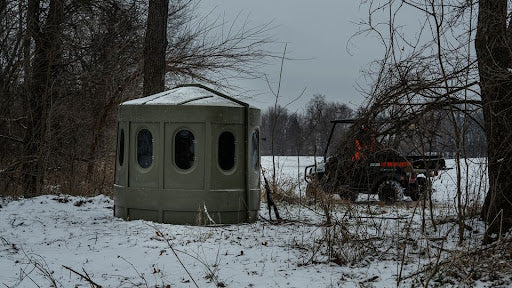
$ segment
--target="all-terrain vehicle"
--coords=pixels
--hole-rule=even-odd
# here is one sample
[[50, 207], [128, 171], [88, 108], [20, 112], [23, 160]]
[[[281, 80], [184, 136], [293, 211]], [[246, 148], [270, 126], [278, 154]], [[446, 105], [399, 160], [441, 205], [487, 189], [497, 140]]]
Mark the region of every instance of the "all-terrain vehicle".
[[[365, 141], [354, 139], [353, 149], [347, 149], [328, 158], [327, 153], [335, 127], [339, 124], [353, 124], [357, 120], [351, 119], [331, 121], [332, 127], [327, 145], [324, 151], [324, 161], [317, 164], [310, 165], [305, 168], [305, 177], [308, 184], [307, 192], [310, 196], [320, 190], [326, 193], [339, 194], [341, 198], [355, 201], [359, 193], [378, 194], [380, 201], [393, 202], [408, 196], [414, 201], [418, 200], [430, 190], [428, 178], [437, 175], [439, 170], [446, 169], [445, 160], [437, 154], [405, 156], [393, 149], [385, 148], [377, 143], [375, 137], [370, 137]], [[369, 128], [364, 128], [367, 132]]]

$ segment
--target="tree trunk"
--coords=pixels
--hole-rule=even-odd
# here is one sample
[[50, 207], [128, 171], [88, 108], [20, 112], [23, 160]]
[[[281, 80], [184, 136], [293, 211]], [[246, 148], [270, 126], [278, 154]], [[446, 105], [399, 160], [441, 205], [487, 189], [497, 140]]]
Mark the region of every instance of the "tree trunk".
[[29, 0], [26, 17], [27, 21], [27, 29], [24, 40], [24, 80], [25, 91], [24, 106], [26, 107], [27, 115], [26, 132], [25, 130], [23, 154], [26, 158], [22, 166], [23, 180], [22, 188], [24, 197], [30, 197], [36, 195], [37, 177], [37, 165], [35, 164], [37, 151], [37, 143], [34, 139], [40, 137], [36, 134], [38, 130], [37, 117], [38, 119], [37, 106], [35, 103], [36, 93], [34, 92], [32, 83], [31, 46], [32, 39], [36, 39], [40, 29], [39, 22], [39, 12], [40, 0]]
[[511, 62], [511, 52], [508, 45], [506, 24], [507, 20], [507, 0], [480, 0], [477, 33], [475, 41], [475, 46], [477, 54], [481, 93], [485, 123], [485, 130], [487, 141], [489, 188], [482, 211], [482, 216], [488, 225], [484, 242], [490, 242], [509, 230], [512, 226], [512, 96], [512, 74], [508, 69]]
[[[64, 15], [63, 11], [64, 5], [64, 0], [54, 0], [50, 1], [48, 15], [46, 20], [44, 26], [38, 26], [40, 1], [38, 0], [30, 0], [28, 6], [27, 17], [29, 25], [29, 32], [35, 43], [35, 48], [34, 57], [31, 69], [30, 89], [27, 93], [27, 109], [28, 121], [24, 141], [24, 153], [27, 159], [22, 169], [25, 177], [23, 190], [24, 196], [30, 197], [41, 193], [44, 181], [46, 158], [44, 153], [46, 145], [46, 137], [48, 117], [48, 111], [50, 95], [55, 88], [53, 86], [56, 78], [54, 74], [55, 68], [59, 64], [60, 52], [59, 54], [60, 47], [59, 43]], [[28, 41], [25, 45], [30, 45]]]
[[146, 96], [161, 92], [165, 90], [165, 55], [167, 44], [167, 40], [166, 36], [167, 30], [168, 6], [168, 0], [150, 0], [149, 3], [148, 14], [145, 38], [144, 55], [144, 73], [143, 96]]

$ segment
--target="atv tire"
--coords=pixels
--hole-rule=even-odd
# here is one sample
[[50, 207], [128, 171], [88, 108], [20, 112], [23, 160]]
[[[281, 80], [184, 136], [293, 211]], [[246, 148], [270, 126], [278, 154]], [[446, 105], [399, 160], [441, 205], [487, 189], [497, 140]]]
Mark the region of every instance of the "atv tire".
[[386, 203], [391, 203], [402, 200], [404, 196], [404, 190], [405, 190], [399, 182], [395, 180], [386, 180], [379, 184], [379, 185], [377, 189], [378, 195], [380, 200]]
[[423, 200], [427, 196], [429, 192], [427, 180], [423, 177], [417, 179], [417, 185], [411, 189], [410, 188], [409, 195], [413, 201]]
[[313, 181], [309, 183], [308, 182], [306, 189], [306, 197], [314, 199], [316, 199], [319, 194], [324, 192], [323, 191], [320, 184], [319, 186], [318, 181]]
[[422, 188], [421, 186], [416, 186], [418, 187], [414, 187], [411, 189], [410, 190], [408, 194], [413, 202], [414, 201], [422, 200], [424, 196], [424, 193], [421, 192]]

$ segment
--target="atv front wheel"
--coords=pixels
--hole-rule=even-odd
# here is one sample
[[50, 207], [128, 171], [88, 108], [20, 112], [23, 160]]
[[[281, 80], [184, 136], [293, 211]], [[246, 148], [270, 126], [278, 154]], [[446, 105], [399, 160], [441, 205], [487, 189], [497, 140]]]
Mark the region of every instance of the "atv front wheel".
[[385, 181], [384, 181], [379, 185], [377, 190], [378, 194], [380, 200], [386, 203], [392, 203], [396, 201], [402, 200], [404, 196], [404, 190], [405, 190], [399, 182], [395, 180], [387, 180]]
[[322, 185], [319, 185], [318, 181], [314, 180], [307, 184], [306, 191], [306, 197], [316, 199], [319, 194], [322, 193], [323, 193], [321, 186]]

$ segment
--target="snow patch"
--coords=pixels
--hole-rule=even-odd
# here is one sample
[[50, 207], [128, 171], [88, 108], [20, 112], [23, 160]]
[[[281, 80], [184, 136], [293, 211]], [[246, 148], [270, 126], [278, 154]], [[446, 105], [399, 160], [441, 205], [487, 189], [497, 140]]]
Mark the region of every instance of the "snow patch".
[[124, 102], [120, 105], [198, 105], [221, 106], [241, 107], [239, 104], [219, 96], [213, 93], [199, 87], [180, 87], [169, 90], [153, 95]]
[[[422, 209], [411, 202], [382, 206], [374, 198], [361, 194], [356, 205], [349, 206], [337, 205], [332, 216], [340, 225], [326, 226], [323, 211], [312, 206], [278, 203], [281, 216], [288, 221], [277, 223], [268, 222], [266, 203], [262, 203], [260, 213], [264, 218], [253, 224], [230, 225], [207, 227], [163, 224], [146, 221], [125, 221], [113, 216], [113, 200], [105, 196], [83, 197], [47, 195], [28, 199], [1, 199], [0, 215], [0, 284], [9, 287], [33, 287], [33, 281], [41, 287], [91, 287], [88, 282], [65, 267], [87, 275], [96, 283], [105, 287], [166, 287], [196, 287], [187, 274], [187, 270], [199, 287], [225, 286], [230, 287], [396, 287], [399, 274], [405, 279], [399, 286], [413, 286], [413, 278], [405, 278], [431, 263], [436, 263], [438, 253], [458, 250], [455, 223], [439, 224], [436, 231], [432, 230], [421, 233], [421, 224], [424, 219], [430, 219], [429, 209]], [[435, 218], [456, 215], [454, 204], [456, 193], [455, 168], [444, 172], [434, 183]], [[305, 189], [303, 178], [304, 167], [314, 162], [312, 157], [278, 157], [276, 171], [281, 181], [297, 180], [296, 193], [303, 196]], [[476, 186], [486, 184], [484, 162], [473, 158], [464, 169], [470, 178], [469, 201], [479, 201]], [[472, 228], [463, 247], [479, 246], [484, 228], [477, 219], [469, 219], [466, 224]], [[329, 256], [326, 237], [348, 237], [349, 242], [338, 242], [342, 238], [330, 238], [336, 246], [333, 254]], [[272, 157], [262, 157], [262, 164], [268, 172], [272, 170]], [[451, 168], [455, 163], [449, 159], [448, 164]]]

